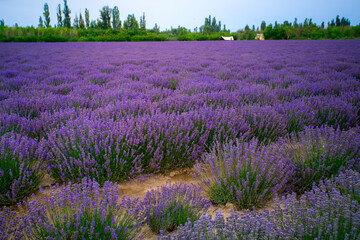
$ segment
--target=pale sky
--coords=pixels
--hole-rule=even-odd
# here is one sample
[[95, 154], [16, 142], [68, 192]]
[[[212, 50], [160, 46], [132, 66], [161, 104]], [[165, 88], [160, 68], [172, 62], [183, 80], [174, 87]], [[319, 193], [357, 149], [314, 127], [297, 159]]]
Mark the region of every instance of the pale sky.
[[[120, 17], [123, 22], [129, 14], [134, 13], [138, 21], [143, 12], [145, 12], [146, 18], [146, 26], [149, 30], [157, 23], [161, 30], [170, 29], [172, 25], [175, 28], [179, 25], [191, 30], [204, 24], [204, 20], [208, 15], [215, 16], [217, 20], [226, 25], [227, 29], [234, 31], [244, 28], [246, 24], [250, 25], [260, 26], [261, 21], [265, 20], [267, 24], [274, 23], [276, 19], [280, 24], [285, 20], [293, 22], [295, 17], [298, 18], [298, 22], [303, 22], [305, 18], [312, 18], [315, 23], [320, 24], [323, 20], [327, 27], [327, 22], [339, 15], [349, 19], [352, 25], [356, 25], [360, 24], [360, 0], [302, 0], [298, 1], [286, 0], [237, 0], [151, 0], [105, 0], [101, 1], [89, 0], [68, 0], [68, 5], [71, 11], [71, 19], [72, 23], [76, 13], [78, 16], [81, 11], [84, 16], [85, 7], [89, 9], [91, 21], [99, 18], [99, 11], [102, 7], [107, 5], [111, 8], [118, 6], [120, 13]], [[17, 23], [21, 26], [38, 26], [39, 16], [43, 16], [43, 7], [46, 1], [50, 9], [50, 17], [52, 26], [57, 23], [56, 10], [59, 3], [63, 6], [63, 0], [0, 0], [0, 19], [4, 20], [6, 25], [11, 26]]]

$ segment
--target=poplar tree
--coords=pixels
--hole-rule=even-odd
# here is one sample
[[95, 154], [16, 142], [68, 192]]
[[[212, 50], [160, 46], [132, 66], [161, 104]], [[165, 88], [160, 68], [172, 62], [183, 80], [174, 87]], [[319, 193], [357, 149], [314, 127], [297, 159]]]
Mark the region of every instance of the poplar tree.
[[78, 14], [75, 14], [74, 23], [73, 24], [74, 28], [79, 29], [79, 19], [77, 15]]
[[80, 13], [79, 22], [79, 27], [80, 29], [84, 29], [85, 28], [85, 24], [84, 20], [82, 16], [82, 13]]
[[144, 12], [142, 17], [140, 17], [140, 30], [142, 31], [146, 31], [146, 25], [145, 14]]
[[41, 28], [44, 26], [42, 17], [40, 15], [39, 20], [39, 22], [38, 27]]
[[64, 0], [64, 7], [63, 11], [64, 15], [63, 26], [69, 28], [71, 28], [71, 20], [70, 15], [71, 11], [68, 6], [67, 4], [67, 0]]
[[49, 28], [50, 26], [50, 16], [49, 7], [47, 3], [45, 3], [44, 6], [44, 13], [43, 11], [44, 19], [44, 23], [46, 28]]
[[101, 28], [105, 29], [109, 29], [111, 26], [111, 22], [110, 24], [111, 18], [111, 8], [110, 10], [109, 6], [104, 6], [100, 11], [100, 20]]
[[124, 29], [129, 30], [131, 30], [135, 32], [138, 31], [139, 27], [139, 24], [134, 15], [135, 14], [130, 15], [130, 13], [127, 18], [128, 19], [124, 21]]
[[58, 4], [57, 13], [57, 17], [58, 25], [56, 26], [61, 27], [63, 26], [62, 17], [61, 6], [62, 5]]
[[86, 7], [85, 9], [85, 20], [86, 28], [89, 28], [90, 26], [90, 22], [89, 11]]
[[119, 10], [117, 6], [115, 6], [112, 10], [112, 27], [115, 29], [121, 28], [120, 14]]
[[260, 26], [261, 31], [264, 31], [266, 28], [266, 22], [264, 21], [261, 22], [261, 28]]

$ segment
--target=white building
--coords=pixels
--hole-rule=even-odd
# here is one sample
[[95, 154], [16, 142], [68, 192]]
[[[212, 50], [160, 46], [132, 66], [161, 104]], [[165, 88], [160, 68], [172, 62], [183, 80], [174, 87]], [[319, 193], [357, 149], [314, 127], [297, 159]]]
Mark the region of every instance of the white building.
[[221, 40], [230, 41], [234, 40], [233, 36], [227, 37], [222, 36], [221, 39]]

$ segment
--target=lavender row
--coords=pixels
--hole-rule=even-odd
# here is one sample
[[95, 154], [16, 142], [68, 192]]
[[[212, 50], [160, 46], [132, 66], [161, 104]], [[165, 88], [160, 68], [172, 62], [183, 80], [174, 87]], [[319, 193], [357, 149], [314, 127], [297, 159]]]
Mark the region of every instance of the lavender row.
[[5, 208], [0, 213], [0, 239], [115, 239], [141, 239], [139, 232], [144, 224], [148, 224], [154, 232], [172, 231], [189, 220], [195, 221], [199, 219], [202, 213], [207, 211], [211, 204], [205, 197], [201, 196], [201, 189], [194, 185], [178, 184], [170, 184], [148, 191], [144, 200], [137, 198], [127, 198], [124, 194], [120, 201], [118, 186], [110, 182], [105, 182], [103, 188], [95, 181], [84, 177], [79, 184], [69, 183], [60, 187], [57, 185], [53, 187], [51, 192], [47, 195], [41, 188], [42, 196], [38, 197], [33, 196], [22, 204], [19, 204], [20, 213], [17, 214], [9, 208]]
[[273, 211], [266, 208], [260, 211], [247, 211], [247, 213], [237, 212], [231, 212], [230, 216], [225, 219], [221, 212], [217, 212], [214, 218], [210, 215], [204, 214], [200, 220], [193, 222], [187, 222], [185, 225], [178, 227], [177, 234], [161, 236], [159, 239], [255, 239], [358, 239], [360, 235], [359, 189], [360, 173], [350, 170], [340, 174], [338, 176], [314, 186], [310, 191], [306, 192], [298, 199], [295, 194], [290, 194], [282, 198], [275, 197], [274, 200], [275, 205]]
[[360, 139], [359, 128], [346, 131], [335, 130], [329, 127], [322, 128], [307, 128], [297, 136], [293, 134], [291, 138], [282, 138], [276, 143], [269, 145], [260, 144], [257, 139], [247, 141], [243, 138], [223, 144], [217, 143], [209, 153], [204, 154], [203, 158], [195, 166], [196, 173], [211, 201], [218, 204], [232, 203], [238, 210], [256, 207], [263, 207], [274, 195], [289, 192], [294, 192], [301, 194], [305, 191], [310, 190], [313, 185], [325, 179], [329, 179], [343, 169], [351, 169], [359, 171], [360, 149]]
[[[112, 239], [135, 239], [140, 238], [139, 231], [143, 224], [148, 224], [153, 231], [162, 235], [158, 239], [287, 239], [296, 238], [300, 239], [317, 238], [356, 239], [360, 236], [359, 207], [359, 189], [360, 175], [357, 171], [347, 170], [329, 180], [321, 181], [318, 185], [314, 184], [312, 189], [306, 192], [298, 199], [295, 193], [280, 198], [275, 196], [273, 210], [264, 209], [260, 211], [232, 212], [225, 222], [222, 212], [217, 212], [214, 219], [206, 213], [211, 204], [206, 198], [201, 196], [201, 189], [192, 185], [180, 184], [162, 186], [155, 190], [148, 191], [144, 200], [134, 199], [123, 197], [120, 202], [117, 185], [106, 181], [101, 194], [100, 186], [96, 181], [85, 178], [78, 184], [69, 183], [61, 187], [57, 186], [53, 187], [50, 195], [43, 192], [42, 197], [34, 197], [19, 206], [21, 213], [17, 214], [6, 207], [0, 214], [0, 239], [25, 239], [54, 238], [59, 239], [78, 238], [97, 239], [101, 238]], [[179, 231], [173, 235], [163, 235], [176, 229]]]

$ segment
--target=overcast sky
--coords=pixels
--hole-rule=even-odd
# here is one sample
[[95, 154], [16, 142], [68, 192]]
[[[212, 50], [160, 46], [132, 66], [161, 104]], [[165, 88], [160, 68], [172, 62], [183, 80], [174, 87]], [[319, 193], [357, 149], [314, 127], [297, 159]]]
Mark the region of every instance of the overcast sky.
[[[111, 8], [117, 5], [120, 11], [120, 17], [122, 21], [130, 14], [134, 13], [137, 19], [145, 12], [146, 18], [146, 28], [151, 28], [157, 23], [161, 30], [169, 29], [180, 25], [192, 30], [204, 24], [204, 19], [209, 15], [214, 16], [224, 24], [232, 31], [244, 28], [246, 24], [251, 25], [260, 26], [261, 21], [265, 20], [267, 24], [274, 23], [276, 19], [280, 24], [285, 20], [293, 21], [295, 17], [298, 18], [298, 22], [303, 22], [305, 18], [312, 18], [315, 23], [319, 24], [323, 21], [327, 22], [339, 15], [350, 19], [352, 25], [358, 25], [360, 22], [360, 0], [302, 0], [298, 1], [286, 0], [193, 0], [105, 0], [101, 1], [89, 0], [68, 0], [68, 4], [71, 11], [71, 21], [73, 21], [75, 14], [84, 13], [85, 8], [89, 9], [91, 20], [96, 20], [99, 16], [99, 11], [103, 6], [107, 5]], [[39, 21], [39, 16], [42, 16], [44, 3], [48, 3], [50, 11], [51, 26], [57, 23], [56, 12], [57, 5], [60, 3], [63, 8], [63, 0], [49, 0], [45, 1], [37, 0], [0, 0], [0, 19], [4, 19], [6, 25], [11, 26], [17, 23], [21, 26], [37, 26]]]

